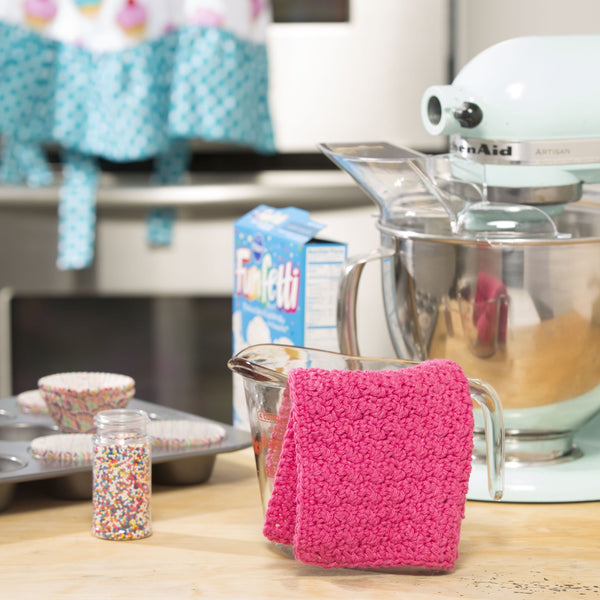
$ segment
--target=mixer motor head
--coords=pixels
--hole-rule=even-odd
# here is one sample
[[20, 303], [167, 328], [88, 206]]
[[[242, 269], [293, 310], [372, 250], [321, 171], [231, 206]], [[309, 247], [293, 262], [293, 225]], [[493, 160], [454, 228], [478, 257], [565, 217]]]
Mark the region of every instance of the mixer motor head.
[[451, 85], [431, 86], [423, 95], [421, 110], [422, 120], [428, 132], [434, 135], [449, 135], [455, 177], [483, 185], [490, 201], [537, 205], [554, 205], [577, 201], [582, 195], [582, 184], [600, 182], [600, 112], [597, 101], [600, 96], [600, 78], [596, 74], [600, 61], [600, 35], [566, 35], [562, 36], [538, 36], [515, 38], [494, 45], [473, 58], [458, 74]]

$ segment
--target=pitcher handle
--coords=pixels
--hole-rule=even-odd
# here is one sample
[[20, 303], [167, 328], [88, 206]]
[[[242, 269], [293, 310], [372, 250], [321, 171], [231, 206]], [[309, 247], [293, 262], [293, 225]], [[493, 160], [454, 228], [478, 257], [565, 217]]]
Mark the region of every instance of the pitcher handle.
[[345, 263], [338, 287], [337, 321], [338, 341], [341, 353], [353, 356], [360, 356], [358, 347], [356, 309], [358, 287], [364, 266], [369, 262], [391, 257], [396, 253], [394, 249], [381, 247], [366, 254], [350, 257]]
[[500, 399], [496, 391], [489, 385], [479, 380], [469, 378], [471, 393], [472, 397], [482, 409], [484, 421], [486, 444], [486, 453], [488, 480], [488, 488], [491, 499], [501, 500], [504, 488], [504, 469], [505, 463], [503, 414]]

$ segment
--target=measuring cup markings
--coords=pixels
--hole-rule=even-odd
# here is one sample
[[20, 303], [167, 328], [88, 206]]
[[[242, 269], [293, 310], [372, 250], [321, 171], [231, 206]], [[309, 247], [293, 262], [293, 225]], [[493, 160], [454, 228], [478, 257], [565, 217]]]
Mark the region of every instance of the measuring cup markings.
[[267, 446], [268, 448], [269, 439], [269, 435], [266, 433], [262, 433], [259, 438], [253, 440], [253, 447], [255, 455], [260, 455]]
[[257, 411], [257, 416], [259, 420], [267, 423], [273, 423], [277, 420], [277, 415], [274, 413], [269, 412], [261, 410]]

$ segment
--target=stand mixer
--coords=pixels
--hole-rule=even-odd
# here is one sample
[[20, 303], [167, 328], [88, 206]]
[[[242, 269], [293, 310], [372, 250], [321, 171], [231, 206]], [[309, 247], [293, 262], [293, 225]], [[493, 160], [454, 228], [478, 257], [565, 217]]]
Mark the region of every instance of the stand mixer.
[[[583, 36], [543, 36], [512, 39], [487, 49], [464, 67], [451, 85], [433, 86], [424, 93], [422, 119], [429, 133], [450, 136], [450, 153], [434, 156], [380, 142], [357, 144], [322, 144], [320, 149], [359, 183], [379, 208], [380, 247], [367, 255], [350, 258], [341, 279], [338, 309], [338, 330], [342, 354], [359, 355], [355, 308], [360, 276], [367, 262], [381, 261], [383, 301], [389, 330], [398, 358], [412, 360], [447, 357], [461, 365], [469, 377], [480, 378], [495, 387], [504, 406], [507, 464], [504, 500], [520, 502], [559, 502], [600, 500], [600, 204], [591, 185], [600, 182], [600, 113], [594, 103], [600, 95], [600, 83], [584, 76], [595, 71], [600, 60], [600, 35]], [[469, 498], [485, 500], [484, 446], [476, 444]], [[483, 430], [476, 414], [476, 438]], [[582, 79], [586, 81], [586, 94], [579, 93]]]

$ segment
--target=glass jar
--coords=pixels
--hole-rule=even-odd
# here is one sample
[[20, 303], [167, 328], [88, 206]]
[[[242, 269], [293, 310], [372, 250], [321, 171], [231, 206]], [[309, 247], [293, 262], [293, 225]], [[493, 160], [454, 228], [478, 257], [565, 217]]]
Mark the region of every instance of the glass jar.
[[116, 409], [99, 412], [94, 419], [96, 430], [93, 441], [94, 445], [93, 466], [93, 518], [92, 533], [98, 537], [113, 540], [128, 540], [144, 538], [151, 534], [151, 440], [146, 430], [149, 419], [144, 410]]

